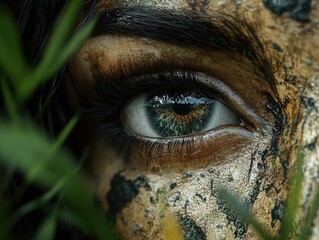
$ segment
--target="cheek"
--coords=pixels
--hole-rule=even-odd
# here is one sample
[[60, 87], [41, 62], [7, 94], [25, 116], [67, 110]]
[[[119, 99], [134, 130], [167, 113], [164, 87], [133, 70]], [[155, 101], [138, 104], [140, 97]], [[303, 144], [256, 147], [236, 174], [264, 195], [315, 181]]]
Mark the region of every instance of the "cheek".
[[173, 221], [170, 225], [174, 225], [174, 221], [179, 226], [183, 234], [191, 237], [185, 239], [219, 239], [223, 237], [236, 237], [249, 239], [250, 236], [255, 236], [250, 228], [243, 222], [236, 215], [223, 200], [218, 197], [218, 190], [225, 188], [232, 193], [240, 197], [241, 201], [258, 216], [260, 221], [273, 232], [277, 231], [280, 224], [280, 214], [272, 214], [272, 210], [284, 202], [286, 188], [282, 185], [283, 173], [281, 166], [274, 157], [263, 161], [258, 153], [259, 149], [257, 143], [248, 154], [240, 156], [236, 155], [230, 163], [184, 172], [152, 174], [141, 170], [131, 165], [122, 164], [118, 170], [109, 171], [110, 165], [105, 166], [104, 171], [99, 164], [100, 178], [97, 190], [102, 205], [107, 213], [116, 223], [116, 227], [122, 239], [160, 239], [165, 238], [167, 221]]

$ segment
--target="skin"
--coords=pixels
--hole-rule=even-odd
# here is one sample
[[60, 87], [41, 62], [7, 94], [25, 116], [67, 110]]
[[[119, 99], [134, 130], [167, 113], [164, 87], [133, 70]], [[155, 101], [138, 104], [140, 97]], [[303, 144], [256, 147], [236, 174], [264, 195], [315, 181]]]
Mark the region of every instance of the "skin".
[[[239, 112], [244, 115], [250, 110], [247, 116], [253, 123], [254, 128], [246, 131], [239, 127], [234, 128], [226, 127], [200, 134], [195, 138], [193, 151], [188, 151], [182, 147], [179, 151], [171, 152], [163, 147], [160, 154], [151, 153], [151, 157], [147, 156], [147, 147], [135, 146], [131, 152], [130, 161], [125, 161], [121, 153], [106, 139], [92, 133], [104, 122], [101, 118], [87, 114], [83, 116], [78, 128], [85, 140], [83, 144], [91, 147], [92, 153], [86, 167], [93, 180], [94, 189], [104, 211], [112, 216], [121, 239], [169, 239], [165, 226], [168, 218], [172, 225], [176, 221], [186, 239], [257, 239], [255, 232], [239, 220], [220, 199], [217, 189], [226, 188], [241, 199], [263, 225], [274, 235], [278, 234], [281, 224], [282, 211], [286, 202], [289, 178], [299, 151], [304, 151], [304, 191], [303, 204], [307, 205], [311, 201], [312, 193], [319, 168], [319, 144], [317, 138], [319, 131], [317, 104], [319, 99], [319, 7], [314, 4], [309, 23], [301, 23], [293, 20], [286, 15], [276, 16], [263, 6], [262, 1], [256, 0], [241, 1], [237, 4], [232, 1], [207, 1], [207, 5], [199, 1], [186, 1], [182, 0], [168, 1], [110, 1], [100, 0], [95, 14], [100, 14], [117, 5], [125, 6], [138, 5], [177, 10], [186, 14], [197, 11], [210, 16], [222, 13], [238, 16], [245, 16], [248, 22], [258, 27], [258, 34], [265, 47], [265, 54], [270, 61], [275, 78], [276, 93], [268, 85], [256, 80], [261, 77], [253, 73], [252, 67], [254, 63], [236, 54], [231, 58], [220, 53], [179, 46], [144, 38], [114, 34], [98, 36], [89, 39], [69, 63], [69, 68], [77, 93], [67, 78], [71, 106], [75, 109], [82, 108], [82, 103], [79, 94], [89, 101], [98, 101], [98, 97], [94, 90], [94, 81], [92, 77], [92, 66], [98, 66], [105, 73], [111, 68], [116, 72], [120, 67], [117, 60], [131, 58], [137, 59], [153, 56], [160, 58], [173, 58], [178, 61], [187, 61], [195, 63], [195, 70], [221, 80], [244, 100], [245, 104], [238, 104]], [[276, 117], [267, 106], [268, 101], [263, 92], [268, 92], [281, 104], [282, 112], [283, 128], [276, 143], [277, 151], [269, 152], [268, 156], [262, 155], [268, 147], [274, 144], [272, 128], [276, 125]], [[229, 105], [236, 105], [237, 99], [231, 99]], [[319, 235], [318, 231], [314, 230], [314, 239]], [[280, 46], [280, 51], [274, 47], [274, 43]], [[124, 191], [124, 197], [118, 191]]]

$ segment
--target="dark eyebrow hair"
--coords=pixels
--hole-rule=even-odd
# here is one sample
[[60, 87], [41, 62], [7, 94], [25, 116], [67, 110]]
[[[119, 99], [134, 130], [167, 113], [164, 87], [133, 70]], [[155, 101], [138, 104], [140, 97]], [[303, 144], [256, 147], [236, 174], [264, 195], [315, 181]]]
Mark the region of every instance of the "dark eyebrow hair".
[[93, 36], [108, 34], [119, 34], [143, 37], [173, 44], [185, 46], [195, 47], [206, 50], [222, 52], [231, 56], [234, 53], [238, 53], [251, 60], [255, 69], [258, 69], [262, 76], [270, 85], [273, 91], [276, 93], [275, 82], [271, 65], [265, 55], [264, 45], [258, 35], [254, 26], [248, 23], [246, 19], [218, 13], [214, 16], [204, 16], [196, 14], [187, 14], [175, 11], [145, 7], [132, 7], [128, 8], [116, 8], [105, 13], [101, 14], [100, 18], [94, 32]]

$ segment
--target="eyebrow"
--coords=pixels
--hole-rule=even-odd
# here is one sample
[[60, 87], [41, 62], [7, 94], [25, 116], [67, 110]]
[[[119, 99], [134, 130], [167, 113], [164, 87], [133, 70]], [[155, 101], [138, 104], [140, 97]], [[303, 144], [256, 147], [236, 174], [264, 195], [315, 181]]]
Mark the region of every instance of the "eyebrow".
[[257, 33], [256, 27], [251, 24], [244, 18], [236, 17], [229, 15], [217, 13], [213, 16], [193, 14], [187, 14], [176, 11], [146, 7], [131, 7], [127, 8], [116, 8], [101, 15], [94, 31], [93, 36], [109, 34], [118, 34], [142, 37], [173, 44], [180, 46], [194, 47], [210, 51], [216, 51], [224, 53], [231, 56], [231, 54], [237, 53], [251, 60], [254, 69], [258, 69], [262, 76], [270, 85], [273, 91], [276, 93], [275, 82], [271, 65], [265, 55], [264, 45]]

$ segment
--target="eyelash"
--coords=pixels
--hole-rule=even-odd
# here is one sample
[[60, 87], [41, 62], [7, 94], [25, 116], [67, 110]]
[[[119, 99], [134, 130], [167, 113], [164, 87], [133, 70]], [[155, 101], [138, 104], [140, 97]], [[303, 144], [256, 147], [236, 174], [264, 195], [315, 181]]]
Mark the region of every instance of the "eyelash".
[[[98, 77], [94, 76], [97, 84], [96, 91], [103, 105], [101, 110], [105, 111], [105, 109], [111, 109], [113, 110], [105, 112], [106, 116], [107, 117], [115, 113], [126, 101], [139, 94], [161, 89], [171, 88], [182, 89], [191, 89], [195, 88], [212, 97], [217, 98], [225, 103], [225, 98], [222, 97], [221, 94], [205, 85], [197, 78], [196, 73], [184, 70], [174, 70], [169, 72], [164, 72], [154, 73], [132, 77], [133, 78], [123, 78], [119, 81], [110, 81], [99, 74]], [[111, 107], [113, 105], [117, 108]]]

